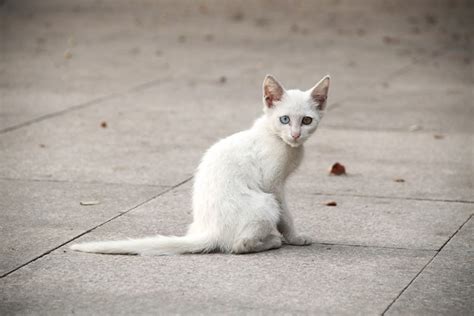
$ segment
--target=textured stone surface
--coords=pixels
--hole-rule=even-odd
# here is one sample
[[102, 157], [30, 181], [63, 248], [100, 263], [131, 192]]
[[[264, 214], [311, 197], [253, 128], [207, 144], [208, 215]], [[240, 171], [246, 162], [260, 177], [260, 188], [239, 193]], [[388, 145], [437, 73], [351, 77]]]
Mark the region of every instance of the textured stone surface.
[[[288, 199], [298, 230], [310, 236], [318, 243], [341, 244], [370, 247], [386, 247], [437, 250], [446, 243], [456, 229], [461, 226], [472, 213], [472, 206], [461, 203], [451, 203], [447, 205], [443, 202], [417, 201], [339, 196], [312, 195], [290, 189]], [[185, 233], [188, 224], [192, 221], [191, 212], [191, 183], [188, 183], [148, 203], [83, 237], [77, 241], [132, 238], [157, 234], [180, 235]], [[334, 200], [339, 204], [335, 207], [324, 206], [324, 201]]]
[[[2, 240], [0, 244], [0, 276], [35, 258], [103, 222], [132, 208], [164, 191], [165, 187], [115, 185], [109, 184], [89, 184], [73, 183], [0, 180], [0, 226]], [[99, 204], [86, 206], [79, 203], [79, 202], [95, 201]]]
[[[292, 181], [292, 185], [296, 186], [308, 193], [328, 193], [417, 198], [444, 200], [460, 200], [473, 201], [472, 192], [473, 188], [472, 149], [473, 139], [471, 135], [463, 134], [452, 134], [443, 139], [435, 139], [432, 134], [422, 133], [376, 131], [335, 130], [321, 128], [308, 143], [305, 160]], [[346, 166], [347, 176], [334, 177], [328, 176], [329, 169], [334, 162], [339, 162]], [[395, 179], [403, 179], [405, 182], [396, 182]]]
[[316, 246], [306, 247], [291, 247], [255, 255], [194, 255], [163, 257], [110, 256], [73, 253], [59, 251], [16, 272], [7, 278], [0, 281], [4, 293], [0, 298], [0, 303], [5, 313], [92, 314], [173, 313], [199, 314], [218, 313], [326, 313], [349, 314], [355, 310], [365, 314], [379, 314], [398, 292], [434, 254], [430, 251], [422, 251]]
[[[474, 252], [474, 221], [471, 216], [465, 225], [460, 230], [449, 242], [444, 249], [445, 251]], [[473, 207], [471, 204], [471, 215]]]
[[[472, 220], [459, 229], [472, 213], [473, 198], [472, 49], [472, 19], [474, 7], [466, 1], [358, 1], [272, 1], [271, 6], [265, 1], [115, 1], [0, 0], [0, 275], [26, 264], [0, 280], [0, 314], [223, 314], [380, 314], [386, 309], [395, 314], [472, 314]], [[155, 234], [183, 234], [191, 219], [190, 196], [191, 181], [179, 186], [192, 175], [204, 150], [218, 139], [245, 128], [261, 113], [261, 82], [266, 73], [273, 73], [288, 88], [309, 88], [326, 73], [332, 74], [329, 110], [316, 135], [308, 142], [306, 160], [289, 184], [289, 198], [299, 230], [308, 232], [319, 242], [309, 247], [291, 247], [249, 256], [200, 255], [157, 258], [91, 255], [69, 252], [66, 246], [50, 252], [82, 233], [80, 240], [114, 239]], [[328, 177], [328, 168], [337, 161], [346, 165], [348, 176]], [[137, 205], [141, 206], [93, 231], [87, 230]], [[101, 200], [97, 206], [79, 206], [81, 199]], [[175, 187], [155, 201], [144, 203], [170, 186]], [[322, 205], [328, 199], [338, 202], [336, 208]]]
[[467, 315], [471, 314], [474, 307], [473, 297], [474, 295], [474, 253], [471, 251], [466, 252], [462, 251], [456, 252], [441, 251], [438, 255], [389, 310], [388, 315], [426, 314], [435, 315]]
[[[182, 98], [190, 101], [169, 109], [163, 106], [172, 102], [172, 98], [153, 90], [141, 94], [106, 102], [96, 109], [85, 109], [38, 123], [26, 129], [22, 129], [0, 136], [0, 157], [3, 162], [0, 166], [0, 175], [9, 178], [33, 177], [37, 179], [49, 179], [75, 181], [98, 181], [139, 184], [173, 185], [192, 175], [205, 149], [218, 139], [251, 125], [252, 120], [258, 116], [259, 107], [248, 107], [250, 113], [240, 114], [241, 108], [221, 108], [211, 105], [200, 107], [187, 96]], [[325, 120], [318, 132], [308, 141], [305, 160], [294, 180], [304, 187], [306, 192], [325, 193], [335, 192], [339, 193], [472, 201], [472, 184], [473, 172], [471, 164], [473, 137], [467, 134], [451, 134], [442, 139], [435, 139], [431, 133], [344, 130], [325, 128]], [[327, 170], [336, 160], [347, 166], [348, 177], [327, 177]], [[107, 128], [100, 127], [102, 121], [109, 123]], [[393, 182], [398, 178], [405, 179], [404, 183]], [[199, 127], [204, 121], [207, 128]]]

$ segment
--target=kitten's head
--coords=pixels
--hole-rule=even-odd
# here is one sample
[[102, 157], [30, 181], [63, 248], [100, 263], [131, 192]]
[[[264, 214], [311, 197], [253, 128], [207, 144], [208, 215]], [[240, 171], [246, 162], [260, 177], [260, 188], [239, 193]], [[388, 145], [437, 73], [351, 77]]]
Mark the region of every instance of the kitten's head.
[[272, 130], [276, 134], [286, 143], [292, 147], [296, 147], [304, 143], [315, 131], [319, 123], [325, 112], [326, 108], [330, 80], [329, 76], [325, 76], [312, 88], [306, 91], [294, 90], [286, 90], [274, 77], [267, 75], [264, 80], [263, 85], [263, 92], [264, 110]]

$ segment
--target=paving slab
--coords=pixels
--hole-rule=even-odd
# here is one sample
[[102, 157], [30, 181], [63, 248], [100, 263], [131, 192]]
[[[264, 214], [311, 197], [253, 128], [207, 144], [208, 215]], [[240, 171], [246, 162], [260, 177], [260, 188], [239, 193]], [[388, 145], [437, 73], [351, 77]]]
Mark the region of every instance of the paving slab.
[[[25, 178], [141, 184], [175, 185], [192, 175], [203, 152], [216, 138], [216, 131], [209, 128], [202, 129], [198, 121], [205, 115], [197, 115], [200, 109], [188, 106], [189, 112], [180, 114], [180, 107], [169, 111], [167, 107], [154, 107], [155, 102], [159, 102], [159, 96], [148, 94], [141, 97], [112, 100], [97, 109], [83, 109], [65, 116], [55, 117], [31, 126], [27, 129], [16, 130], [0, 136], [1, 149], [3, 176], [10, 178]], [[225, 121], [217, 122], [216, 125], [225, 126]], [[164, 98], [167, 106], [170, 98]], [[102, 122], [106, 122], [107, 127], [102, 127]]]
[[472, 135], [474, 131], [470, 119], [474, 113], [470, 101], [472, 94], [470, 86], [453, 89], [443, 89], [437, 92], [443, 94], [447, 98], [433, 98], [433, 88], [419, 88], [415, 91], [404, 91], [403, 89], [379, 88], [368, 91], [358, 91], [350, 99], [334, 104], [333, 110], [330, 103], [328, 113], [324, 119], [324, 126], [331, 129], [348, 130], [355, 129], [359, 130], [390, 131], [412, 133], [428, 133], [434, 136], [448, 137], [453, 134], [460, 134]]
[[[301, 231], [308, 233], [319, 243], [359, 245], [373, 247], [385, 247], [438, 250], [446, 243], [453, 234], [473, 213], [472, 204], [406, 200], [350, 197], [334, 195], [310, 195], [291, 190], [289, 194], [289, 203], [294, 212], [296, 218], [295, 222]], [[338, 205], [334, 207], [324, 205], [329, 201], [335, 201]]]
[[[241, 107], [233, 107], [229, 98], [220, 108], [216, 99], [201, 103], [188, 94], [183, 94], [182, 101], [169, 108], [174, 96], [164, 93], [172, 84], [168, 84], [129, 96], [104, 102], [100, 107], [80, 110], [33, 125], [26, 129], [13, 131], [0, 136], [1, 157], [0, 175], [4, 177], [66, 180], [71, 181], [98, 181], [142, 184], [173, 185], [182, 181], [192, 175], [203, 153], [209, 146], [220, 138], [249, 127], [254, 119], [260, 115], [261, 108], [258, 101], [250, 102]], [[342, 193], [472, 201], [472, 172], [471, 163], [473, 138], [470, 134], [458, 133], [446, 134], [443, 139], [436, 139], [432, 133], [424, 132], [369, 131], [325, 128], [323, 120], [319, 131], [308, 141], [305, 160], [294, 180], [305, 186], [306, 192], [325, 193]], [[336, 160], [346, 165], [350, 176], [341, 178], [326, 177], [328, 169]], [[207, 93], [215, 88], [215, 83], [200, 86], [201, 93]], [[220, 91], [224, 96], [232, 94], [230, 86]], [[405, 183], [394, 182], [394, 178], [403, 178]], [[102, 121], [109, 123], [107, 129], [100, 126]], [[187, 87], [175, 88], [176, 92], [185, 91]], [[331, 112], [324, 118], [331, 122]]]
[[[76, 3], [57, 0], [37, 1], [0, 1], [0, 150], [1, 232], [7, 237], [1, 246], [0, 274], [39, 256], [121, 212], [190, 177], [206, 148], [218, 139], [248, 127], [261, 111], [261, 83], [265, 73], [274, 73], [287, 87], [309, 88], [326, 72], [332, 75], [330, 110], [316, 135], [308, 143], [306, 160], [289, 184], [289, 197], [299, 228], [314, 235], [319, 244], [304, 248], [290, 247], [251, 256], [200, 255], [153, 258], [80, 254], [63, 247], [0, 279], [0, 314], [147, 314], [151, 313], [300, 314], [380, 314], [394, 301], [389, 313], [467, 313], [472, 310], [472, 219], [461, 228], [440, 253], [436, 252], [472, 213], [473, 197], [472, 138], [472, 6], [466, 2], [394, 1], [365, 0], [356, 6], [351, 0], [310, 2], [264, 1], [204, 1], [186, 2], [142, 0], [138, 2], [86, 0]], [[81, 237], [80, 241], [184, 233], [191, 217], [189, 182]], [[347, 166], [347, 177], [329, 177], [326, 170], [337, 160]], [[91, 196], [102, 201], [99, 205], [86, 207], [75, 203]], [[329, 198], [339, 203], [334, 209], [320, 204]], [[435, 259], [410, 283], [435, 255]], [[410, 133], [415, 124], [421, 129]]]
[[[378, 247], [435, 250], [441, 248], [472, 213], [472, 205], [461, 203], [451, 203], [427, 201], [412, 201], [393, 199], [363, 198], [342, 196], [310, 195], [291, 188], [288, 194], [289, 205], [295, 218], [295, 223], [299, 231], [312, 237], [316, 243], [360, 246], [365, 247]], [[158, 234], [171, 235], [183, 235], [192, 220], [191, 195], [192, 184], [188, 182], [150, 202], [80, 238], [77, 242], [101, 240], [136, 238]], [[339, 204], [335, 207], [326, 206], [324, 202], [334, 200]]]
[[[0, 227], [2, 238], [0, 245], [0, 276], [37, 257], [105, 221], [163, 192], [167, 188], [160, 186], [135, 186], [104, 184], [95, 184], [56, 182], [43, 182], [12, 180], [0, 180], [0, 210]], [[80, 204], [80, 202], [92, 202], [99, 204], [86, 206]]]
[[[46, 115], [67, 109], [99, 97], [126, 91], [131, 87], [144, 83], [173, 78], [195, 82], [202, 81], [218, 81], [223, 75], [231, 81], [260, 81], [266, 72], [273, 72], [282, 78], [294, 78], [296, 86], [308, 85], [329, 71], [339, 83], [341, 96], [352, 97], [355, 89], [378, 84], [395, 72], [414, 63], [412, 58], [426, 59], [446, 46], [455, 47], [462, 45], [451, 39], [451, 34], [425, 22], [420, 18], [411, 19], [405, 12], [406, 8], [385, 2], [365, 1], [378, 14], [372, 14], [361, 6], [356, 8], [346, 1], [316, 6], [303, 2], [290, 7], [284, 2], [275, 3], [270, 11], [264, 2], [223, 4], [205, 1], [187, 4], [141, 1], [139, 6], [120, 1], [95, 3], [86, 1], [79, 4], [61, 3], [54, 1], [37, 2], [25, 1], [8, 1], [2, 7], [2, 24], [1, 95], [5, 106], [1, 108], [1, 129], [10, 128]], [[420, 15], [427, 12], [443, 18], [444, 28], [462, 30], [466, 14], [461, 9], [431, 4], [429, 11], [419, 2], [409, 8]], [[454, 12], [458, 19], [448, 19]], [[240, 67], [233, 67], [237, 61]]]
[[[442, 139], [437, 139], [430, 133], [388, 132], [383, 131], [337, 130], [325, 129], [323, 121], [321, 128], [307, 143], [304, 160], [299, 170], [290, 181], [292, 186], [297, 186], [306, 193], [346, 194], [355, 195], [397, 197], [401, 198], [472, 201], [473, 180], [472, 159], [473, 137], [468, 134], [451, 134]], [[347, 176], [329, 176], [329, 170], [336, 161], [346, 166]]]
[[[387, 315], [425, 314], [434, 315], [471, 315], [474, 308], [474, 303], [473, 299], [474, 293], [474, 254], [472, 250], [472, 218], [470, 224], [466, 224], [459, 232], [422, 272], [416, 279], [389, 309]], [[467, 244], [461, 241], [467, 241]]]
[[316, 246], [302, 248], [290, 247], [256, 255], [222, 255], [218, 254], [159, 257], [113, 256], [73, 253], [58, 251], [0, 280], [3, 291], [0, 300], [2, 314], [84, 314], [123, 315], [132, 313], [145, 314], [153, 313], [208, 314], [274, 313], [278, 314], [299, 313], [309, 314], [320, 313], [352, 314], [356, 311], [371, 315], [379, 314], [400, 290], [434, 254], [430, 251], [423, 251]]
[[474, 252], [474, 221], [471, 217], [464, 226], [460, 229], [443, 249], [444, 252], [452, 251], [465, 252]]

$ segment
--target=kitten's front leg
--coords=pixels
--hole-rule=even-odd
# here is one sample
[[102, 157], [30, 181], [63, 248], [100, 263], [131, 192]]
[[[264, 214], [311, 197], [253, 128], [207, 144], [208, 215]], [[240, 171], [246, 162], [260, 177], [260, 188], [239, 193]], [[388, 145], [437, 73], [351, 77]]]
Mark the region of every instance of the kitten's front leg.
[[277, 198], [280, 203], [281, 211], [280, 218], [279, 222], [277, 226], [278, 231], [283, 235], [288, 244], [301, 246], [306, 245], [310, 245], [312, 242], [311, 238], [307, 236], [301, 234], [297, 234], [295, 230], [293, 219], [288, 209], [283, 193], [277, 194]]

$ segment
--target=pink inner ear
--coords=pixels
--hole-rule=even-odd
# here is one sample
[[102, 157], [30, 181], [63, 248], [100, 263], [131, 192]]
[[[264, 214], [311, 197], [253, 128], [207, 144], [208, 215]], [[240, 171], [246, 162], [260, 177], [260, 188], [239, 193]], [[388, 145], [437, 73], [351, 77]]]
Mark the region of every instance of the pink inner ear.
[[327, 96], [326, 95], [316, 94], [314, 96], [313, 94], [313, 99], [319, 104], [321, 104], [325, 102], [327, 98]]
[[273, 104], [272, 98], [271, 97], [267, 95], [266, 97], [265, 95], [265, 101], [268, 107], [271, 107]]
[[[266, 103], [268, 107], [272, 107], [274, 102], [277, 101], [279, 101], [281, 98], [281, 93], [276, 93], [276, 92], [271, 90], [269, 87], [265, 87], [265, 96], [264, 98]], [[280, 95], [277, 95], [278, 94]]]

